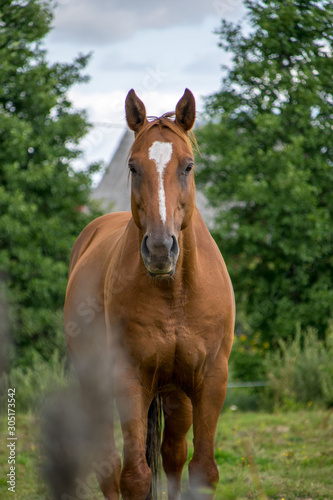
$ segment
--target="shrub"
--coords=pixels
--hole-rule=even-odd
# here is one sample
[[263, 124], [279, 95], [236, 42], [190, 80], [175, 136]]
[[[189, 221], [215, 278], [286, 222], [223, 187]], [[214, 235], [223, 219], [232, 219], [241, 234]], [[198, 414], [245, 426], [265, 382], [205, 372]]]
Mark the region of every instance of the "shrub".
[[223, 412], [229, 409], [235, 409], [239, 410], [243, 412], [251, 412], [260, 411], [262, 404], [262, 393], [263, 387], [228, 387], [227, 393], [223, 408]]
[[[262, 345], [260, 344], [258, 335], [249, 336], [244, 333], [240, 334], [236, 334], [229, 364], [229, 383], [233, 382], [248, 383], [262, 381], [266, 381], [266, 376], [264, 366], [265, 353], [269, 345]], [[233, 406], [242, 411], [255, 411], [260, 410], [262, 403], [262, 387], [229, 387], [227, 393], [226, 400], [224, 404], [224, 410]]]
[[43, 360], [40, 356], [36, 355], [31, 367], [16, 367], [11, 370], [9, 374], [4, 376], [1, 382], [3, 393], [3, 397], [6, 398], [8, 388], [16, 388], [16, 412], [25, 412], [36, 409], [46, 398], [52, 391], [66, 387], [68, 384], [69, 376], [66, 372], [65, 364], [66, 360], [60, 358], [56, 351], [48, 361]]
[[265, 403], [272, 407], [281, 406], [285, 408], [315, 404], [321, 406], [329, 407], [333, 405], [333, 366], [332, 362], [333, 352], [333, 326], [332, 323], [327, 332], [326, 340], [318, 339], [316, 331], [310, 328], [303, 334], [298, 328], [295, 338], [288, 342], [280, 340], [280, 352], [269, 353], [266, 357], [265, 364], [267, 373], [268, 385], [265, 392]]
[[264, 360], [266, 351], [269, 347], [268, 343], [261, 345], [259, 337], [256, 334], [249, 336], [245, 334], [235, 335], [234, 343], [230, 358], [229, 371], [230, 369], [230, 380], [235, 381], [260, 381], [264, 380], [266, 376], [265, 373]]

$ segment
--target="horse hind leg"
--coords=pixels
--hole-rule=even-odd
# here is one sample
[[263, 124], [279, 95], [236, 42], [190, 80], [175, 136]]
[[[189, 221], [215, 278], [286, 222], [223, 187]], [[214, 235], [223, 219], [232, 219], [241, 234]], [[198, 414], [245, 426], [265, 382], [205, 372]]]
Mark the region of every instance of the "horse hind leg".
[[181, 481], [182, 471], [187, 458], [187, 443], [186, 436], [188, 431], [192, 424], [192, 407], [190, 399], [179, 389], [163, 394], [163, 406], [165, 425], [162, 446], [161, 450], [163, 462], [163, 468], [167, 476], [168, 494], [168, 500], [180, 500], [181, 496]]

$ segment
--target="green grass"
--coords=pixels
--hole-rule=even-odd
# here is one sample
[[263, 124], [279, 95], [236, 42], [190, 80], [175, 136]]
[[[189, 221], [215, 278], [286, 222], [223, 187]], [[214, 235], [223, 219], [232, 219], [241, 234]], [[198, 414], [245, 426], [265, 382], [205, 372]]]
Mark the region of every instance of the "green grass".
[[[217, 490], [216, 499], [230, 500], [234, 499], [305, 500], [321, 500], [333, 498], [333, 412], [314, 410], [274, 414], [244, 413], [228, 410], [221, 415], [216, 437], [216, 458], [220, 472], [220, 483]], [[6, 441], [7, 435], [7, 419], [2, 415], [0, 422], [0, 498], [4, 500], [48, 500], [50, 497], [38, 471], [39, 464], [44, 462], [39, 450], [39, 426], [35, 417], [30, 414], [19, 414], [16, 419], [17, 445], [16, 493], [8, 492], [6, 483], [8, 470]], [[102, 496], [98, 488], [96, 480], [91, 476], [88, 483], [91, 493], [89, 497], [85, 495], [84, 500], [101, 500]], [[189, 434], [189, 455], [192, 455], [192, 440]], [[186, 490], [187, 472], [184, 472], [184, 487]], [[120, 435], [117, 441], [120, 445]], [[166, 499], [166, 493], [161, 496]]]

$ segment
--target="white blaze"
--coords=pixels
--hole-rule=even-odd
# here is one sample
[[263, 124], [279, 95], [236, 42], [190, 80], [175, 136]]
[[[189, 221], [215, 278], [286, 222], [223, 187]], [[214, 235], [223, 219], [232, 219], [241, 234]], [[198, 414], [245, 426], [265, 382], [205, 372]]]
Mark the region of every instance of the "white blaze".
[[166, 203], [164, 185], [163, 178], [165, 169], [172, 156], [172, 143], [166, 142], [155, 141], [149, 149], [149, 159], [155, 162], [158, 175], [158, 182], [159, 204], [159, 209], [162, 222], [165, 223], [166, 221]]

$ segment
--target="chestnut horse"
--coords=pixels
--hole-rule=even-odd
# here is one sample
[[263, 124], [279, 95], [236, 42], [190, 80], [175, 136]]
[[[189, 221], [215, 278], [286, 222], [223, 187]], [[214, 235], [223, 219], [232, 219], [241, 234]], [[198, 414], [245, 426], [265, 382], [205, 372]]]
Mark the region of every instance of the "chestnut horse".
[[[149, 430], [149, 417], [154, 418], [151, 405], [160, 397], [164, 414], [164, 428], [161, 449], [154, 450], [162, 455], [163, 467], [167, 477], [169, 500], [180, 499], [182, 470], [187, 458], [187, 434], [193, 422], [194, 453], [189, 465], [189, 479], [194, 498], [212, 499], [219, 476], [214, 456], [214, 438], [217, 424], [226, 393], [229, 356], [233, 340], [235, 306], [232, 286], [224, 261], [195, 204], [194, 159], [188, 133], [195, 121], [195, 99], [188, 88], [176, 106], [176, 111], [148, 121], [144, 104], [131, 89], [126, 98], [126, 117], [129, 128], [135, 132], [135, 139], [128, 162], [131, 179], [131, 212], [107, 214], [91, 222], [78, 237], [72, 251], [65, 309], [65, 326], [68, 346], [82, 385], [93, 393], [104, 378], [109, 384], [104, 396], [116, 402], [124, 438], [123, 465], [116, 447], [113, 432], [113, 411], [109, 411], [107, 429], [99, 454], [100, 460], [109, 463], [108, 473], [97, 474], [104, 497], [109, 500], [118, 499], [120, 491], [124, 500], [144, 500], [149, 497], [152, 473], [146, 457], [147, 447], [154, 437]], [[108, 362], [101, 361], [106, 354]], [[92, 372], [96, 383], [91, 381]], [[104, 371], [109, 362], [109, 371]]]

